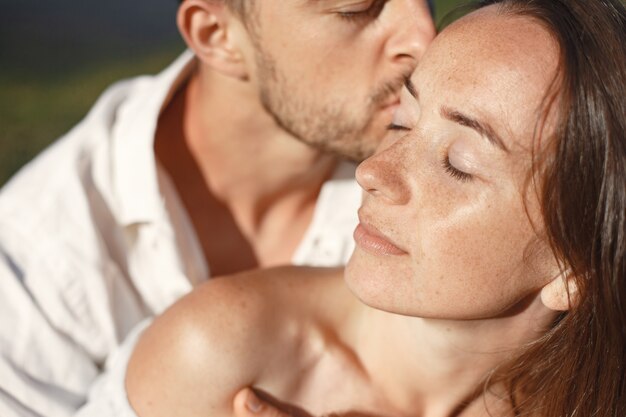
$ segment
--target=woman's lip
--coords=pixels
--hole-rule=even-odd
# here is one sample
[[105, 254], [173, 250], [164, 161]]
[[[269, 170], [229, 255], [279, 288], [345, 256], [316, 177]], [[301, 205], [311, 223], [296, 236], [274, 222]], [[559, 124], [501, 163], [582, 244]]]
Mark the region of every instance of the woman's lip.
[[407, 252], [399, 248], [391, 242], [375, 228], [371, 226], [359, 223], [354, 232], [354, 238], [357, 245], [368, 252], [378, 255], [391, 255], [398, 256], [407, 254]]

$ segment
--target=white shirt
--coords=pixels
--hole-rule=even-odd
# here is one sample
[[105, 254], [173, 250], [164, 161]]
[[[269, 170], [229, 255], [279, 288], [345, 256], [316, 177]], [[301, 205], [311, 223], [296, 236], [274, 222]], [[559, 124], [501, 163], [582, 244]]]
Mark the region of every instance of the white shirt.
[[[209, 278], [209, 271], [189, 219], [170, 180], [154, 159], [153, 142], [159, 113], [178, 87], [188, 78], [195, 64], [192, 53], [186, 52], [159, 76], [143, 76], [115, 84], [103, 94], [83, 121], [24, 168], [0, 192], [0, 416], [70, 416], [84, 403], [91, 384], [100, 373], [109, 354], [117, 348], [137, 323], [162, 311], [197, 284]], [[322, 187], [312, 222], [293, 258], [295, 264], [334, 266], [344, 264], [353, 250], [352, 233], [357, 222], [356, 211], [360, 203], [360, 192], [354, 180], [354, 165], [346, 163], [339, 165], [334, 177]]]

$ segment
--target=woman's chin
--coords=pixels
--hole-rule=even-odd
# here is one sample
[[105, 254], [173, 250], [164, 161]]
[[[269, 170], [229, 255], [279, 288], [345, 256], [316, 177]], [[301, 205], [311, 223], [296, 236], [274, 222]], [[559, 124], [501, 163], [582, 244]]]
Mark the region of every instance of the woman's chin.
[[[412, 299], [410, 285], [412, 281], [410, 274], [406, 267], [402, 267], [398, 265], [389, 265], [379, 259], [375, 259], [366, 252], [362, 251], [357, 248], [348, 263], [344, 273], [344, 279], [349, 289], [360, 301], [369, 306], [380, 310], [402, 314], [406, 313], [404, 306]], [[403, 295], [398, 296], [399, 292]]]

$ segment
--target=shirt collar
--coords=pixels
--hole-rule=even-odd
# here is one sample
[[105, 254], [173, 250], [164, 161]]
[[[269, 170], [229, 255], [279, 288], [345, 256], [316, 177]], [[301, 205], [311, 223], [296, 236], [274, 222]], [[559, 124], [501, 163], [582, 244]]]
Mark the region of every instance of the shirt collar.
[[154, 141], [158, 119], [162, 110], [167, 104], [183, 82], [188, 79], [195, 65], [194, 54], [188, 50], [161, 73], [153, 77], [141, 77], [132, 82], [127, 100], [119, 109], [117, 114], [118, 120], [114, 128], [112, 150], [113, 186], [118, 197], [118, 221], [125, 226], [137, 223], [153, 222], [163, 217], [164, 206], [157, 173], [157, 163], [154, 151]]

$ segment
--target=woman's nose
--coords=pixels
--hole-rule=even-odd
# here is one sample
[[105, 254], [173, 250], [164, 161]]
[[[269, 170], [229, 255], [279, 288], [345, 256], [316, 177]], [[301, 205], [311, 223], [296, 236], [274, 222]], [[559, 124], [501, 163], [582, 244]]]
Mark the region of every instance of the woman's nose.
[[410, 201], [410, 189], [408, 181], [407, 183], [405, 161], [403, 161], [401, 145], [397, 142], [387, 147], [381, 147], [375, 155], [362, 162], [357, 169], [356, 174], [357, 181], [364, 190], [369, 194], [387, 204], [398, 205], [404, 205]]

